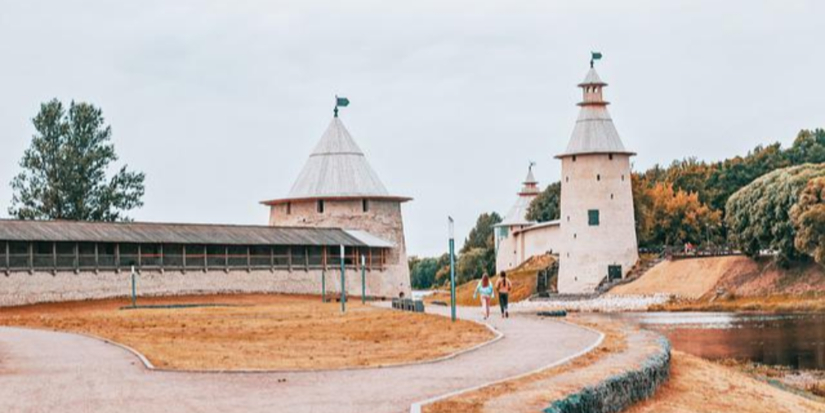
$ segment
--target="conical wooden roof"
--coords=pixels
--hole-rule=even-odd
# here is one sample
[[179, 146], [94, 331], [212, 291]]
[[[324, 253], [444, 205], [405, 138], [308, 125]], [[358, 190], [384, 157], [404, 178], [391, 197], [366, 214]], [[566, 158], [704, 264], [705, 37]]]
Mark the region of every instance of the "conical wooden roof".
[[376, 173], [369, 164], [364, 154], [338, 116], [334, 117], [320, 140], [313, 150], [286, 198], [263, 202], [267, 204], [280, 203], [292, 200], [311, 199], [327, 199], [356, 198], [409, 200], [409, 198], [390, 195]]

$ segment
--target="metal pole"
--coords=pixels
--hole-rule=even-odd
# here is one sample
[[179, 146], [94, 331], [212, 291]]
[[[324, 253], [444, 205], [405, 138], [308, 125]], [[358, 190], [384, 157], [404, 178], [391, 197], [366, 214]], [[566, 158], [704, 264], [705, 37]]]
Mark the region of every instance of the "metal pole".
[[346, 296], [345, 273], [345, 248], [342, 244], [340, 247], [340, 257], [341, 263], [340, 261], [341, 277], [341, 310], [343, 314], [346, 310]]
[[136, 307], [136, 279], [135, 268], [133, 264], [131, 267], [131, 277], [132, 299], [132, 307]]
[[454, 323], [456, 320], [456, 298], [455, 275], [455, 268], [454, 245], [454, 221], [452, 217], [448, 217], [449, 231], [449, 245], [450, 267], [451, 300], [451, 319]]
[[366, 272], [365, 262], [366, 260], [364, 255], [362, 253], [361, 258], [361, 276], [362, 292], [361, 296], [362, 302], [362, 304], [365, 304], [366, 300], [365, 295], [365, 270]]

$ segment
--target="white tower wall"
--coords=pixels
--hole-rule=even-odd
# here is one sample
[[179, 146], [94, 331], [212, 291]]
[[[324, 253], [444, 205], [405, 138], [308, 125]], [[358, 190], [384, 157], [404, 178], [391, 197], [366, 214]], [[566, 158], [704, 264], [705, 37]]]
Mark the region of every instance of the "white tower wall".
[[[619, 265], [623, 276], [633, 267], [638, 259], [637, 245], [631, 183], [629, 154], [593, 154], [562, 157], [561, 224], [562, 240], [560, 244], [559, 293], [585, 293], [594, 291], [600, 282], [608, 276], [608, 266]], [[589, 211], [598, 211], [598, 225], [591, 225]]]

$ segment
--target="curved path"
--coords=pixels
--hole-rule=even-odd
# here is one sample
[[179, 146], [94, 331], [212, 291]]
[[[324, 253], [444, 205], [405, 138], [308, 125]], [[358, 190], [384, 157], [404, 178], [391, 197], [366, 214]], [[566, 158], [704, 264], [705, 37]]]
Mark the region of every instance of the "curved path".
[[[534, 371], [573, 356], [598, 343], [602, 337], [599, 333], [569, 324], [522, 315], [505, 320], [493, 316], [489, 323], [504, 334], [504, 338], [491, 344], [447, 360], [433, 363], [374, 369], [284, 373], [198, 373], [148, 371], [135, 356], [121, 348], [98, 340], [73, 334], [0, 327], [0, 412], [103, 412], [121, 413], [125, 411], [156, 412], [345, 412], [408, 412], [412, 403]], [[478, 309], [459, 309], [459, 317], [478, 320]], [[434, 308], [435, 312], [444, 314], [444, 308]], [[406, 345], [416, 345], [414, 336]]]

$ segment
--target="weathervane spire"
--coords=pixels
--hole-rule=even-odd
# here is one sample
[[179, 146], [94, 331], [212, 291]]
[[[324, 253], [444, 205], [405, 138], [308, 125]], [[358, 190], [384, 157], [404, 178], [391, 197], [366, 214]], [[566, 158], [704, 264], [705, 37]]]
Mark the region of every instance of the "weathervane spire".
[[591, 54], [590, 67], [593, 68], [594, 66], [594, 61], [596, 60], [600, 60], [602, 57], [602, 53], [600, 52], [591, 52]]
[[334, 117], [338, 118], [338, 108], [341, 107], [347, 107], [350, 103], [347, 97], [338, 97], [337, 95], [335, 96], [336, 100], [336, 104], [334, 110]]

